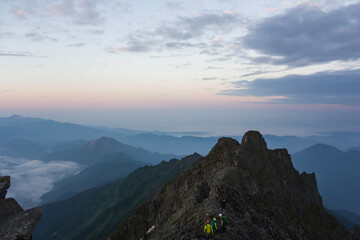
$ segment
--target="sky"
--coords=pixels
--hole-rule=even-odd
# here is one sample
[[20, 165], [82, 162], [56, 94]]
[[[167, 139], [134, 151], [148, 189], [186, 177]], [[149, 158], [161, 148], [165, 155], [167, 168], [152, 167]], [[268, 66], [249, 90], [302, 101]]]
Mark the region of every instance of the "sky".
[[262, 132], [280, 135], [309, 135], [326, 131], [360, 131], [360, 6], [360, 1], [348, 0], [289, 1], [211, 0], [156, 1], [88, 0], [1, 0], [0, 5], [0, 118], [16, 114], [84, 124], [145, 130], [182, 131], [203, 131], [212, 135], [241, 134], [250, 129], [256, 129]]

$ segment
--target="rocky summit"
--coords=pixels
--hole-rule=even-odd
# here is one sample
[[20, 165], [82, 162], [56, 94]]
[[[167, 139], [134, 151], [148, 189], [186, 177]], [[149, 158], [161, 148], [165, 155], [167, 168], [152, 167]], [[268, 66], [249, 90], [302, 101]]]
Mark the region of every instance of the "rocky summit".
[[17, 203], [15, 199], [11, 198], [5, 198], [7, 190], [10, 186], [10, 176], [5, 176], [0, 178], [0, 236], [0, 240], [20, 240], [31, 239], [31, 235], [37, 224], [41, 216], [41, 208], [34, 208], [24, 211], [22, 207]]
[[[221, 138], [208, 155], [190, 166], [177, 177], [162, 187], [155, 199], [138, 208], [134, 214], [127, 219], [109, 239], [134, 240], [145, 239], [149, 240], [194, 239], [205, 239], [204, 228], [206, 221], [216, 217], [218, 226], [220, 227], [219, 212], [228, 217], [227, 226], [224, 233], [216, 232], [212, 239], [241, 239], [274, 240], [302, 239], [327, 240], [356, 239], [355, 234], [348, 231], [325, 211], [318, 191], [316, 179], [314, 174], [299, 173], [293, 166], [291, 158], [286, 149], [269, 150], [261, 134], [256, 131], [249, 131], [244, 136], [240, 145], [236, 140], [229, 138]], [[226, 197], [226, 204], [221, 203]]]

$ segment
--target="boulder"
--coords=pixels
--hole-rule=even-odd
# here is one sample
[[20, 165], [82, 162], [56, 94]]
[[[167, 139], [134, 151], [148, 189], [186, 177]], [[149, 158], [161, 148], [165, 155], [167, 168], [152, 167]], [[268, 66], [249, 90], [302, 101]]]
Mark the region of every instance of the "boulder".
[[0, 216], [0, 232], [1, 240], [10, 240], [27, 239], [31, 239], [32, 232], [33, 232], [41, 216], [41, 208], [33, 208], [28, 210], [9, 214], [4, 215]]
[[6, 198], [8, 199], [1, 199], [0, 202], [0, 217], [2, 217], [4, 215], [8, 215], [13, 213], [17, 213], [23, 211], [24, 211], [22, 207], [17, 203], [15, 199], [11, 198]]

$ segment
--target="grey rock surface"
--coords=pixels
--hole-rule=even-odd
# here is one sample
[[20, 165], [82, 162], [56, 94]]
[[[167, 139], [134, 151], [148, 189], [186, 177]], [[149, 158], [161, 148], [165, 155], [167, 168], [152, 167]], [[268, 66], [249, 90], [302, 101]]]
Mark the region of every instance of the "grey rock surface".
[[10, 214], [0, 216], [0, 235], [2, 240], [11, 240], [26, 239], [30, 239], [31, 235], [41, 217], [41, 208], [34, 208], [28, 210]]
[[7, 198], [5, 199], [1, 199], [0, 202], [0, 218], [4, 215], [8, 215], [13, 213], [17, 213], [23, 211], [24, 211], [22, 207], [17, 203], [15, 199], [11, 198]]

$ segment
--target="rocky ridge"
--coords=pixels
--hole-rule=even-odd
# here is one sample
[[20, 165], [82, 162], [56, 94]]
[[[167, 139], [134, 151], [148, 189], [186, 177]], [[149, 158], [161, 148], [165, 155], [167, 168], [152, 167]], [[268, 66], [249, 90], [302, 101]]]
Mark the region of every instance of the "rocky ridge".
[[[286, 149], [269, 150], [261, 134], [256, 131], [249, 131], [244, 136], [240, 145], [236, 140], [229, 138], [221, 138], [208, 155], [195, 163], [188, 168], [177, 177], [161, 188], [157, 197], [152, 201], [138, 208], [134, 214], [125, 221], [109, 239], [135, 240], [144, 239], [204, 239], [203, 228], [206, 220], [215, 217], [220, 213], [227, 215], [229, 220], [227, 232], [215, 234], [214, 239], [262, 239], [266, 240], [291, 239], [338, 240], [343, 239], [360, 239], [356, 237], [357, 231], [349, 232], [330, 215], [324, 209], [321, 197], [318, 191], [315, 174], [300, 173], [294, 169], [291, 158]], [[220, 202], [225, 197], [228, 202], [224, 208]]]
[[34, 208], [24, 211], [24, 209], [17, 203], [15, 199], [11, 198], [5, 198], [6, 196], [7, 190], [10, 186], [10, 176], [0, 177], [0, 240], [14, 240], [31, 239], [32, 234], [41, 216], [41, 208]]

